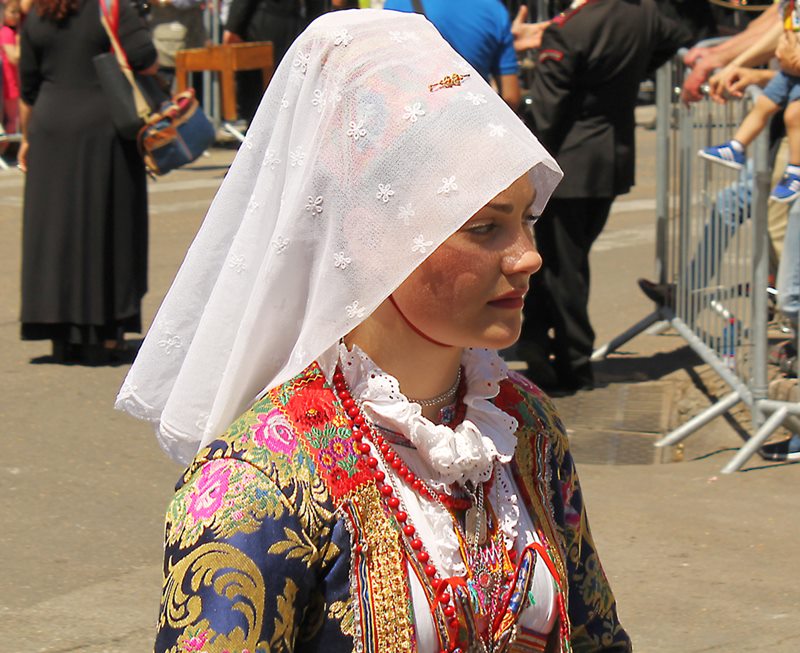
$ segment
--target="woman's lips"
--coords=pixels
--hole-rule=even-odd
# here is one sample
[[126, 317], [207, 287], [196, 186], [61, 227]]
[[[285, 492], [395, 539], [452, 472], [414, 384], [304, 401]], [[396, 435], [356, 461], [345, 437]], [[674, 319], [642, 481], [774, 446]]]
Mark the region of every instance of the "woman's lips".
[[488, 304], [494, 307], [506, 309], [521, 309], [524, 305], [524, 297], [516, 296], [489, 301]]

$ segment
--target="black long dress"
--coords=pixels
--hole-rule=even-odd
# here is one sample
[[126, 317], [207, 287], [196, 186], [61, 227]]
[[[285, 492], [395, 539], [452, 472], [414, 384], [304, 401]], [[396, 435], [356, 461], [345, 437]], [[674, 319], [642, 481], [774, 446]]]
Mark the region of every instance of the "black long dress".
[[[50, 339], [57, 343], [92, 345], [141, 329], [140, 305], [147, 286], [147, 191], [144, 165], [134, 142], [118, 138], [91, 58], [110, 49], [110, 41], [101, 23], [98, 0], [81, 0], [77, 12], [59, 22], [30, 13], [21, 32], [20, 78], [22, 99], [33, 107], [28, 126], [28, 170], [24, 194], [21, 334], [23, 339]], [[146, 69], [155, 61], [156, 52], [147, 29], [126, 0], [120, 0], [119, 38], [134, 70]]]

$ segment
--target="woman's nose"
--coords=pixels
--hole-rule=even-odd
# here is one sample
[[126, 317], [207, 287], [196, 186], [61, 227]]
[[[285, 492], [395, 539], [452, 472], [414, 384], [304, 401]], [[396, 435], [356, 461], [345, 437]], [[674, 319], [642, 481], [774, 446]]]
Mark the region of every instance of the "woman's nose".
[[542, 265], [542, 258], [531, 239], [530, 234], [525, 234], [520, 236], [508, 250], [504, 253], [502, 264], [502, 270], [504, 274], [509, 275], [524, 273], [528, 275], [532, 275], [540, 269]]

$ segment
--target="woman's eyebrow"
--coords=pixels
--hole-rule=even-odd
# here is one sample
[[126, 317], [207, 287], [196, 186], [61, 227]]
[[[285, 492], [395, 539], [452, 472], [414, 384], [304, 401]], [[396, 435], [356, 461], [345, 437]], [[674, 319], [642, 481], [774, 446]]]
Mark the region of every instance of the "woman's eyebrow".
[[[501, 201], [497, 200], [492, 200], [486, 204], [486, 207], [506, 213], [511, 213], [514, 209], [514, 204], [510, 202]], [[530, 200], [526, 205], [526, 208], [530, 210], [536, 198], [532, 196]]]
[[490, 201], [486, 206], [493, 209], [498, 210], [505, 213], [511, 213], [514, 207], [512, 203], [500, 201]]

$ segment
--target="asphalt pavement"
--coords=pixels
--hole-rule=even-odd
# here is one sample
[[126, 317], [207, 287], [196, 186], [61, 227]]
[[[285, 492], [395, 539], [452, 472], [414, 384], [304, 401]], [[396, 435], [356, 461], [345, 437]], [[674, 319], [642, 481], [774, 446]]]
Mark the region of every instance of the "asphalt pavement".
[[[729, 476], [718, 473], [742, 441], [736, 415], [720, 418], [689, 438], [684, 446], [656, 454], [651, 442], [685, 418], [719, 396], [706, 370], [674, 333], [638, 336], [597, 368], [605, 387], [558, 401], [569, 430], [600, 555], [617, 596], [621, 618], [639, 652], [685, 653], [744, 652], [797, 653], [800, 649], [800, 585], [796, 565], [800, 535], [800, 466], [752, 460], [743, 471]], [[0, 173], [0, 422], [2, 429], [0, 473], [0, 653], [130, 653], [151, 650], [161, 583], [163, 513], [181, 470], [161, 452], [148, 426], [113, 410], [114, 397], [128, 368], [53, 365], [48, 342], [20, 342], [18, 332], [22, 175], [13, 169]], [[654, 259], [655, 157], [653, 132], [639, 128], [638, 186], [615, 203], [609, 223], [593, 251], [591, 312], [600, 343], [606, 341], [649, 313], [653, 306], [636, 289], [636, 277], [652, 276]], [[220, 148], [193, 165], [151, 183], [150, 290], [144, 302], [145, 321], [149, 323], [233, 158], [233, 150]]]

